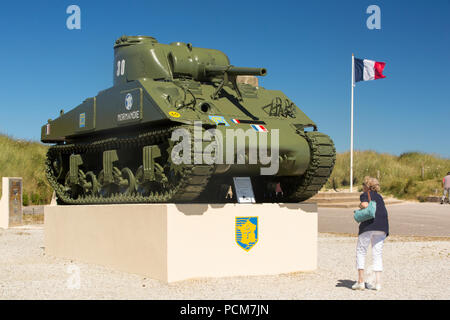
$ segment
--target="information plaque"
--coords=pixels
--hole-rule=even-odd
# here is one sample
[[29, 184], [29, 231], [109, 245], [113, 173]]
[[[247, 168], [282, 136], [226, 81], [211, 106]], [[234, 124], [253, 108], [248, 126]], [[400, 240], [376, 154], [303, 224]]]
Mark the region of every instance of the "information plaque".
[[250, 177], [233, 177], [238, 203], [255, 203], [255, 199], [251, 182]]

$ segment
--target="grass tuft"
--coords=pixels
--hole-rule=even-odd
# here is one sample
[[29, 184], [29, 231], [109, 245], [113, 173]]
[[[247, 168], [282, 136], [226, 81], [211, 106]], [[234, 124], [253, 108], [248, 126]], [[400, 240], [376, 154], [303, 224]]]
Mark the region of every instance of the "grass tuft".
[[[50, 202], [52, 194], [52, 190], [45, 176], [45, 160], [48, 147], [38, 142], [15, 139], [6, 135], [0, 134], [0, 175], [3, 177], [22, 177], [23, 181], [23, 205], [33, 205], [46, 204]], [[0, 191], [2, 186], [0, 185]]]
[[[410, 152], [404, 153], [399, 156], [371, 151], [356, 151], [354, 154], [353, 182], [358, 191], [362, 190], [361, 184], [365, 175], [379, 178], [381, 190], [384, 194], [392, 195], [400, 199], [414, 199], [423, 201], [429, 196], [440, 195], [442, 191], [442, 179], [450, 170], [450, 159], [443, 158], [437, 155], [429, 154], [418, 152]], [[325, 189], [337, 189], [349, 187], [350, 158], [350, 152], [337, 154], [336, 164], [329, 181], [325, 184]]]

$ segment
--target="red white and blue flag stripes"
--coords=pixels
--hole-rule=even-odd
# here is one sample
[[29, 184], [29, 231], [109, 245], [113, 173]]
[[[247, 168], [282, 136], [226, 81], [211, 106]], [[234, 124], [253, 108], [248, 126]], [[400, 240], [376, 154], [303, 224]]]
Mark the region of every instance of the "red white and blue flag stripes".
[[354, 58], [354, 79], [355, 83], [359, 81], [364, 81], [380, 79], [386, 77], [382, 73], [385, 66], [385, 62], [379, 62], [371, 60]]
[[260, 132], [267, 132], [268, 130], [262, 125], [252, 124], [251, 126], [255, 131]]

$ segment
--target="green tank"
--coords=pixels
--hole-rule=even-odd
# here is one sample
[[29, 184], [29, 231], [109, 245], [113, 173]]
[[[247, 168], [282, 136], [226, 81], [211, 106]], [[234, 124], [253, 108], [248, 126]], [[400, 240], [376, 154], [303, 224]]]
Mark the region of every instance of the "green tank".
[[318, 192], [330, 176], [335, 162], [335, 149], [332, 140], [325, 134], [318, 132], [316, 124], [280, 91], [266, 89], [256, 84], [244, 83], [242, 76], [265, 76], [267, 72], [265, 68], [247, 68], [231, 66], [227, 56], [219, 50], [194, 47], [189, 43], [160, 44], [155, 38], [147, 36], [121, 36], [114, 44], [113, 86], [84, 101], [68, 113], [61, 110], [58, 118], [48, 121], [41, 129], [41, 142], [52, 144], [47, 152], [46, 171], [48, 181], [55, 190], [59, 204], [148, 203], [162, 202], [185, 203], [211, 203], [236, 202], [233, 177], [250, 177], [256, 202], [298, 202], [306, 200]]

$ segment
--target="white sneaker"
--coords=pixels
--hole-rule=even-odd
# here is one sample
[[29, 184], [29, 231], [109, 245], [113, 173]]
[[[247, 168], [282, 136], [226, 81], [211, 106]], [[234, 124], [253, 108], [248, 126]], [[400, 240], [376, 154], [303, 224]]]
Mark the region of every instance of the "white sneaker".
[[381, 284], [378, 284], [378, 282], [375, 286], [369, 283], [367, 283], [367, 289], [371, 290], [375, 290], [377, 291], [381, 290]]
[[365, 289], [365, 285], [364, 281], [363, 283], [356, 282], [352, 287], [353, 290], [363, 290]]

